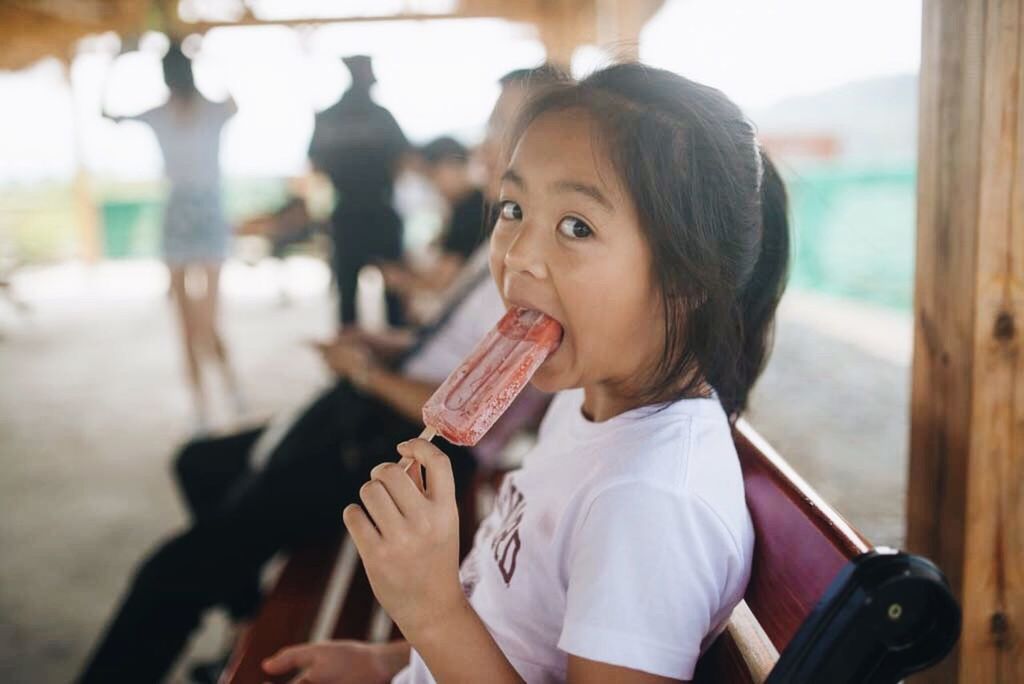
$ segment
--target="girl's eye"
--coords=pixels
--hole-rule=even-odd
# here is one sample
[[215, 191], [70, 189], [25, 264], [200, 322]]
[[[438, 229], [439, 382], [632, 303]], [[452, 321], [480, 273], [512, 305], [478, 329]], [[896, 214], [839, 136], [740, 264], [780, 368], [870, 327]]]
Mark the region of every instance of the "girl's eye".
[[509, 200], [501, 201], [500, 210], [500, 215], [502, 219], [509, 220], [522, 220], [522, 211], [520, 206], [516, 203]]
[[557, 229], [563, 236], [575, 239], [583, 239], [592, 235], [593, 231], [586, 223], [579, 219], [571, 216], [563, 219], [558, 224]]

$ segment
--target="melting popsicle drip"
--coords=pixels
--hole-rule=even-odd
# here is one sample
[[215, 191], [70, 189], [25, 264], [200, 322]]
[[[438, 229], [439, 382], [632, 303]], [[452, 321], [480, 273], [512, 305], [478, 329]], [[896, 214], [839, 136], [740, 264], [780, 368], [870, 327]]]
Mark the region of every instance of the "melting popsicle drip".
[[475, 445], [504, 412], [560, 342], [563, 330], [558, 322], [542, 313], [528, 309], [516, 308], [508, 311], [461, 365], [455, 369], [423, 407], [424, 423], [434, 429], [449, 442], [469, 446]]

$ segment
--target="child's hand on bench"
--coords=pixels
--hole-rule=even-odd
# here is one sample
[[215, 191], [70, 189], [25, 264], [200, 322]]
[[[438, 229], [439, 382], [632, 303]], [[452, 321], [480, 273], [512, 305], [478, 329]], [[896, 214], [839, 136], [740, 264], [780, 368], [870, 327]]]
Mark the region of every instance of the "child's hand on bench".
[[347, 682], [372, 684], [389, 682], [409, 661], [410, 650], [407, 642], [395, 642], [380, 644], [371, 644], [355, 641], [331, 641], [322, 643], [294, 646], [283, 649], [263, 661], [263, 669], [269, 675], [275, 676], [297, 671], [296, 680], [309, 684], [343, 684]]

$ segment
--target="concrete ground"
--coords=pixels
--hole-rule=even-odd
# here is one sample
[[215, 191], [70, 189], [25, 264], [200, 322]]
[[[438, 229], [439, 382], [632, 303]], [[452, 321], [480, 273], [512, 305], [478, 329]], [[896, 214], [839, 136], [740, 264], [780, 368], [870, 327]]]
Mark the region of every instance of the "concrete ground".
[[[67, 264], [18, 272], [14, 291], [33, 308], [25, 317], [0, 300], [0, 682], [31, 683], [68, 682], [82, 663], [139, 558], [158, 540], [183, 524], [186, 516], [170, 484], [168, 464], [175, 447], [189, 435], [190, 419], [174, 320], [165, 294], [166, 277], [157, 263], [135, 262], [86, 266]], [[877, 543], [898, 544], [902, 539], [908, 397], [910, 317], [796, 292], [784, 303], [775, 355], [756, 393], [748, 418], [824, 496]], [[269, 264], [255, 268], [229, 263], [224, 276], [223, 324], [249, 401], [248, 415], [240, 422], [221, 409], [216, 425], [248, 424], [303, 401], [328, 380], [316, 357], [302, 346], [303, 340], [328, 334], [332, 315], [325, 270], [317, 262], [296, 260], [280, 273]], [[193, 647], [192, 657], [217, 651], [224, 623], [213, 618]], [[278, 301], [278, 277], [286, 276], [293, 303], [283, 308]]]

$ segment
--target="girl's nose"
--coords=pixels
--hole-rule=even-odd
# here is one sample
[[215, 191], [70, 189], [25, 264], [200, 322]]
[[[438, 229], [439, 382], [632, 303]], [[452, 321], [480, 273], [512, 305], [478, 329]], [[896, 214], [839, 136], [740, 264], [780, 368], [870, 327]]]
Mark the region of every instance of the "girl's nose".
[[531, 226], [524, 222], [509, 243], [504, 258], [504, 263], [507, 270], [533, 276], [542, 279], [547, 277], [548, 273], [545, 256], [545, 249], [542, 231]]

